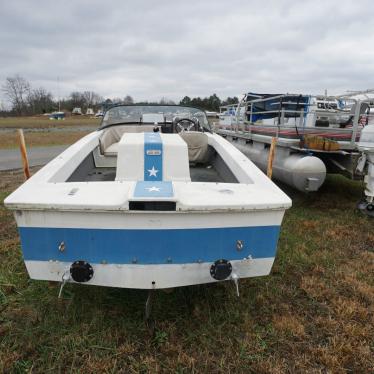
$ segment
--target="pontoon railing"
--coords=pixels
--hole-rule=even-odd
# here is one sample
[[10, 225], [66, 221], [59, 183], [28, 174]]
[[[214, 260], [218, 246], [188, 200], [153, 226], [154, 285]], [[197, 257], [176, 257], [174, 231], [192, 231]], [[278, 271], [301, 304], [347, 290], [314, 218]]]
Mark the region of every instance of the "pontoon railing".
[[237, 103], [235, 104], [229, 104], [221, 106], [220, 106], [219, 110], [220, 110], [219, 114], [222, 114], [229, 109], [233, 108], [237, 109], [236, 108], [239, 104]]
[[[275, 96], [250, 100], [247, 101], [246, 95], [240, 102], [241, 103], [231, 106], [236, 106], [236, 113], [235, 111], [236, 122], [239, 123], [239, 117], [241, 112], [241, 108], [244, 107], [245, 118], [243, 118], [243, 124], [253, 124], [253, 115], [268, 114], [278, 114], [278, 122], [276, 125], [280, 127], [285, 126], [285, 119], [287, 114], [292, 114], [300, 118], [298, 126], [295, 120], [295, 126], [299, 128], [305, 126], [306, 116], [307, 112], [304, 110], [293, 110], [282, 108], [277, 110], [253, 111], [253, 104], [264, 102], [276, 99], [280, 99], [291, 96], [296, 97], [301, 96], [296, 94], [284, 94]], [[363, 103], [368, 103], [374, 99], [358, 100], [351, 97], [346, 98], [355, 103], [355, 110], [353, 114], [347, 111], [342, 110], [338, 108], [328, 109], [321, 111], [317, 109], [314, 113], [313, 123], [315, 123], [318, 117], [324, 117], [330, 120], [334, 117], [351, 116], [352, 127], [348, 128], [334, 128], [334, 131], [348, 133], [346, 132], [351, 132], [350, 145], [354, 148], [359, 128], [363, 126], [362, 117], [365, 116], [370, 122], [371, 118], [374, 123], [374, 115], [360, 113], [361, 105]], [[297, 102], [283, 102], [284, 105], [297, 105], [305, 107], [311, 105], [308, 103], [302, 102], [298, 104]], [[344, 95], [338, 97], [330, 96], [321, 96], [321, 99], [329, 100], [336, 99], [344, 99]], [[239, 131], [239, 129], [236, 125], [235, 132]], [[281, 104], [281, 100], [277, 105]], [[275, 126], [273, 124], [267, 126]], [[339, 122], [335, 122], [337, 125]]]

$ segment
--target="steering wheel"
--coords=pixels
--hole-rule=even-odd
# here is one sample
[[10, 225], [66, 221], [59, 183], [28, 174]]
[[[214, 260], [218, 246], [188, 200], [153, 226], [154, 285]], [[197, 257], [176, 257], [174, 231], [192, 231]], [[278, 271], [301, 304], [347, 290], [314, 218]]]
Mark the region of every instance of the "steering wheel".
[[181, 118], [175, 122], [174, 126], [177, 133], [193, 131], [198, 131], [198, 124], [195, 120], [188, 118]]

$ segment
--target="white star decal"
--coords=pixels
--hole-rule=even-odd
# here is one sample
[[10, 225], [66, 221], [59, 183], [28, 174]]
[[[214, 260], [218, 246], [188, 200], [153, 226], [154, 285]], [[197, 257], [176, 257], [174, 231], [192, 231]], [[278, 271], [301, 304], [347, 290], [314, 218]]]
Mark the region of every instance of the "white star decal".
[[160, 192], [160, 188], [153, 186], [149, 188], [145, 188], [150, 192]]
[[157, 174], [159, 170], [155, 169], [154, 165], [152, 168], [153, 169], [148, 169], [149, 174], [150, 178], [152, 176], [157, 177]]

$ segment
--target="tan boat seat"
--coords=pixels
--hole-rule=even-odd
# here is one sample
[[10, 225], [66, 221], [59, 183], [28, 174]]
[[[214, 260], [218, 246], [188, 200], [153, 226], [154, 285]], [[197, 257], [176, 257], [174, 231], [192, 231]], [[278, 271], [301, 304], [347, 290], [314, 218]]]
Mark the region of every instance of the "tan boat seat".
[[102, 135], [100, 139], [100, 151], [103, 155], [108, 156], [116, 156], [118, 151], [118, 143], [123, 135], [126, 133], [132, 133], [153, 132], [154, 125], [120, 125], [118, 126], [113, 126], [106, 129]]
[[207, 135], [201, 132], [182, 132], [179, 134], [187, 144], [188, 147], [189, 161], [193, 163], [205, 163], [209, 161], [210, 156], [210, 152], [208, 144], [208, 139]]

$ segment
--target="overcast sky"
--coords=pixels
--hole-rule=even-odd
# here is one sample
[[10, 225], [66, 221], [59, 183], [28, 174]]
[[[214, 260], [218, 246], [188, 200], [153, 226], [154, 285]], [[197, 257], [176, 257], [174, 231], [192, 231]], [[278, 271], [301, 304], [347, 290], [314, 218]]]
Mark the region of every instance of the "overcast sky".
[[106, 97], [123, 97], [129, 93], [137, 100], [150, 100], [165, 97], [178, 100], [184, 96], [207, 96], [214, 92], [221, 97], [233, 96], [247, 91], [274, 93], [292, 92], [297, 93], [323, 93], [325, 88], [331, 94], [374, 87], [374, 1], [314, 0], [280, 0], [268, 1], [232, 0], [228, 1], [128, 0], [23, 1], [19, 0], [10, 1], [0, 0], [0, 81], [2, 85], [7, 76], [18, 74], [29, 80], [33, 87], [43, 86], [57, 96], [57, 76], [60, 80], [60, 94], [65, 97], [72, 91], [93, 90]]

